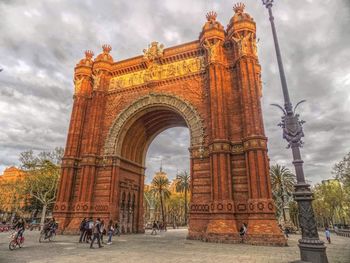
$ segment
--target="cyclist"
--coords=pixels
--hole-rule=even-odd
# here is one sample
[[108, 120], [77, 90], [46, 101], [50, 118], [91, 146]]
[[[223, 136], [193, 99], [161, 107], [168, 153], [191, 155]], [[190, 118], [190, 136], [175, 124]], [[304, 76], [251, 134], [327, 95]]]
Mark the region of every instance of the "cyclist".
[[17, 222], [13, 227], [17, 232], [15, 239], [16, 237], [16, 241], [17, 239], [22, 237], [25, 230], [25, 222], [23, 218], [20, 218]]
[[54, 233], [55, 233], [57, 226], [57, 224], [54, 217], [46, 224], [44, 231], [45, 231], [45, 239], [49, 237]]

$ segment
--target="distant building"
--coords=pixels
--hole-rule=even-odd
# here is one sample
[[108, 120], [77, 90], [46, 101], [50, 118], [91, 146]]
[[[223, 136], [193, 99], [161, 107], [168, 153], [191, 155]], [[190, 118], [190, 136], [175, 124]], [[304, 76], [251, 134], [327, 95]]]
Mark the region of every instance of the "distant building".
[[8, 219], [9, 216], [20, 212], [25, 205], [25, 202], [27, 197], [24, 193], [24, 180], [27, 175], [28, 174], [16, 167], [12, 166], [5, 169], [3, 173], [0, 176], [0, 187], [1, 191], [0, 200], [0, 219]]

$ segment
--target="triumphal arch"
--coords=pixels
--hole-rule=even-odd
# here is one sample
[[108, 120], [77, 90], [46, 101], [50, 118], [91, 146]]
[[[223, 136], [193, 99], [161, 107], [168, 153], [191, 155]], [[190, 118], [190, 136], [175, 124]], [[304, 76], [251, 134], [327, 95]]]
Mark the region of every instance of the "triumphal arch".
[[145, 167], [145, 156], [149, 145], [159, 133], [171, 127], [188, 127], [190, 134], [190, 154], [191, 196], [188, 238], [219, 242], [239, 242], [239, 229], [243, 222], [248, 224], [248, 243], [285, 245], [286, 241], [281, 232], [275, 219], [269, 175], [269, 160], [267, 154], [267, 140], [264, 131], [260, 99], [262, 95], [261, 72], [257, 54], [256, 25], [252, 17], [244, 11], [244, 5], [239, 3], [234, 6], [233, 16], [226, 28], [218, 21], [216, 12], [210, 12], [197, 40], [168, 48], [154, 41], [143, 51], [143, 55], [120, 61], [113, 59], [110, 45], [103, 45], [103, 52], [93, 59], [93, 51], [85, 51], [86, 57], [76, 65], [74, 79], [75, 89], [73, 106], [65, 153], [62, 165], [62, 173], [54, 215], [59, 220], [61, 229], [65, 233], [76, 231], [82, 218], [89, 217], [118, 220], [126, 233], [144, 233], [143, 210], [143, 195]]

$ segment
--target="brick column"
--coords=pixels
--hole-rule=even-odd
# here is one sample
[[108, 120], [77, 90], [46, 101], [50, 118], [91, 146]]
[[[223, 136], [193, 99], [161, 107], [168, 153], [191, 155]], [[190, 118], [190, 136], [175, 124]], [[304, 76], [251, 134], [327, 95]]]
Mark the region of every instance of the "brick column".
[[206, 51], [207, 59], [207, 73], [208, 79], [207, 83], [208, 95], [208, 108], [210, 121], [209, 126], [209, 146], [208, 144], [211, 181], [211, 201], [209, 206], [211, 215], [206, 230], [206, 240], [236, 239], [238, 235], [237, 230], [236, 222], [234, 218], [234, 205], [232, 197], [232, 186], [231, 169], [229, 132], [227, 102], [230, 83], [229, 73], [226, 66], [227, 60], [224, 54], [224, 46], [225, 33], [222, 25], [216, 21], [216, 13], [211, 12], [207, 14], [207, 22], [204, 26], [200, 38], [201, 44]]
[[70, 123], [64, 156], [62, 162], [61, 176], [57, 196], [57, 200], [54, 209], [54, 215], [58, 221], [60, 229], [63, 230], [70, 223], [70, 219], [72, 216], [72, 198], [74, 195], [74, 186], [76, 179], [77, 171], [77, 167], [81, 150], [82, 138], [82, 134], [85, 127], [85, 118], [88, 102], [88, 97], [91, 90], [90, 79], [91, 70], [93, 62], [92, 59], [93, 54], [90, 50], [85, 52], [86, 58], [81, 60], [76, 66], [75, 71], [74, 84], [75, 82], [74, 100]]
[[277, 224], [275, 216], [274, 204], [272, 199], [267, 152], [267, 140], [264, 131], [260, 100], [261, 96], [261, 90], [260, 67], [257, 56], [255, 28], [255, 23], [248, 14], [243, 13], [244, 5], [238, 5], [234, 7], [236, 13], [232, 19], [228, 29], [228, 39], [231, 40], [234, 48], [234, 73], [237, 81], [233, 84], [238, 86], [242, 109], [242, 121], [243, 125], [242, 134], [243, 149], [245, 154], [246, 165], [248, 181], [248, 192], [249, 198], [246, 205], [246, 209], [248, 216], [246, 223], [248, 224], [248, 239], [251, 244], [264, 244], [285, 245], [286, 241]]

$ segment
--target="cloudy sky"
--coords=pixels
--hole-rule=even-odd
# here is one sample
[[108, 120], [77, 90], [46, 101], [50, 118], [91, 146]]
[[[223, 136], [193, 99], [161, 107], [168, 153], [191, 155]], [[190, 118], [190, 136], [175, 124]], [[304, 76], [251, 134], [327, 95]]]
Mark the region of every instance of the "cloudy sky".
[[[3, 70], [0, 75], [0, 174], [6, 166], [18, 165], [18, 153], [30, 149], [37, 151], [50, 150], [57, 146], [64, 146], [72, 105], [73, 86], [72, 82], [74, 65], [83, 57], [84, 50], [91, 49], [97, 54], [101, 52], [101, 45], [105, 43], [111, 44], [114, 59], [119, 60], [138, 55], [152, 40], [156, 40], [168, 47], [197, 39], [207, 12], [214, 9], [218, 14], [218, 19], [225, 27], [233, 14], [232, 7], [235, 2], [226, 0], [132, 0], [105, 1], [71, 0], [0, 0], [0, 66]], [[294, 103], [302, 99], [308, 100], [300, 108], [302, 119], [306, 120], [303, 155], [307, 177], [313, 184], [330, 177], [332, 165], [350, 151], [350, 0], [295, 0], [291, 1], [276, 1], [274, 12], [291, 97]], [[263, 108], [266, 133], [269, 138], [269, 154], [272, 164], [279, 163], [290, 167], [291, 154], [281, 136], [281, 129], [275, 125], [279, 122], [281, 113], [269, 104], [283, 102], [267, 11], [258, 0], [245, 0], [246, 9], [254, 18], [257, 23], [257, 34], [259, 39], [259, 56], [263, 71]], [[188, 169], [189, 131], [183, 128], [174, 128], [161, 133], [151, 145], [147, 155], [148, 179], [159, 167], [162, 158], [163, 169], [173, 176], [179, 170]]]

